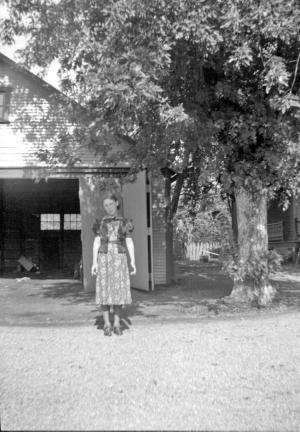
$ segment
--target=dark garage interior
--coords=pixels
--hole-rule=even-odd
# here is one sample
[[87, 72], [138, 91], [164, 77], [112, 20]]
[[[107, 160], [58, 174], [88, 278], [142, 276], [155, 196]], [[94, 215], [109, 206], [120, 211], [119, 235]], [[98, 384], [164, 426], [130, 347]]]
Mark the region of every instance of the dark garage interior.
[[19, 263], [20, 259], [33, 264], [41, 273], [62, 272], [72, 274], [80, 261], [82, 252], [81, 241], [81, 227], [79, 197], [78, 193], [79, 185], [78, 179], [52, 179], [36, 181], [28, 179], [0, 179], [0, 244], [1, 254], [0, 269], [1, 273], [17, 272], [27, 270]]

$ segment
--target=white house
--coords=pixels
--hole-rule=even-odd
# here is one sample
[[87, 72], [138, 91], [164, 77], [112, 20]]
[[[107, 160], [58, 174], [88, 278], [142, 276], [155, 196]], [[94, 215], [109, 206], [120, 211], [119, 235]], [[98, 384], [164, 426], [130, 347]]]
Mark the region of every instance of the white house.
[[122, 210], [125, 216], [132, 219], [135, 226], [134, 239], [136, 253], [137, 275], [132, 278], [132, 287], [145, 290], [153, 290], [156, 284], [167, 284], [165, 235], [163, 225], [154, 214], [151, 174], [141, 172], [134, 183], [123, 183], [122, 179], [128, 170], [128, 165], [122, 163], [119, 167], [106, 166], [100, 157], [88, 152], [86, 148], [77, 147], [73, 154], [80, 159], [70, 168], [62, 160], [55, 167], [46, 161], [42, 162], [37, 153], [53, 147], [56, 135], [69, 126], [68, 114], [63, 115], [62, 106], [70, 102], [55, 88], [2, 54], [0, 54], [0, 251], [0, 271], [5, 274], [16, 270], [18, 258], [23, 255], [29, 258], [39, 266], [42, 272], [61, 271], [72, 273], [75, 265], [83, 257], [84, 290], [93, 290], [95, 282], [90, 274], [92, 255], [92, 245], [94, 236], [92, 226], [96, 218], [100, 219], [104, 213], [102, 207], [102, 197], [108, 182], [113, 183], [122, 201]]

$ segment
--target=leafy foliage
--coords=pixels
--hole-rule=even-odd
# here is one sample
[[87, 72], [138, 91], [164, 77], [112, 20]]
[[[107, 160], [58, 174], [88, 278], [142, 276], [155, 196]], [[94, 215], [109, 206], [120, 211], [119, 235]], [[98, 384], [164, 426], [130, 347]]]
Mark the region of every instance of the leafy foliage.
[[208, 186], [209, 191], [202, 188], [199, 198], [196, 202], [192, 199], [187, 199], [184, 194], [180, 200], [177, 213], [174, 221], [176, 228], [176, 236], [177, 240], [183, 243], [206, 241], [218, 241], [227, 246], [231, 241], [231, 219], [227, 204], [222, 199], [220, 195], [220, 188], [215, 183]]
[[243, 263], [239, 262], [239, 258], [237, 254], [233, 257], [230, 256], [224, 263], [224, 268], [234, 281], [238, 283], [253, 284], [253, 287], [256, 288], [260, 286], [263, 281], [268, 281], [269, 274], [276, 272], [281, 268], [282, 261], [282, 257], [276, 250], [271, 250], [266, 252], [264, 256], [253, 254], [247, 262]]
[[14, 35], [30, 35], [27, 47], [22, 53], [25, 62], [46, 68], [53, 59], [58, 58], [61, 65], [62, 88], [86, 107], [86, 114], [82, 116], [81, 132], [77, 137], [96, 150], [100, 146], [108, 132], [127, 138], [131, 145], [117, 157], [135, 160], [136, 169], [145, 166], [169, 166], [181, 171], [193, 163], [197, 167], [202, 160], [202, 170], [218, 169], [223, 187], [228, 192], [236, 185], [255, 189], [265, 186], [272, 192], [280, 187], [294, 188], [299, 166], [299, 131], [297, 126], [299, 102], [299, 39], [300, 12], [296, 0], [261, 2], [257, 0], [232, 0], [227, 2], [207, 0], [117, 0], [59, 0], [54, 2], [47, 0], [4, 0], [10, 13], [9, 19], [2, 20], [1, 38], [7, 43], [13, 42]]
[[[23, 34], [31, 36], [22, 56], [27, 65], [34, 64], [46, 68], [55, 57], [60, 60], [62, 89], [86, 108], [79, 117], [81, 124], [76, 133], [76, 140], [94, 150], [96, 155], [105, 151], [109, 134], [125, 139], [129, 146], [112, 155], [115, 161], [131, 161], [132, 169], [168, 167], [178, 174], [174, 189], [176, 201], [170, 206], [169, 220], [175, 214], [181, 188], [185, 186], [191, 198], [199, 198], [198, 182], [215, 173], [224, 194], [232, 195], [236, 189], [243, 188], [253, 195], [268, 191], [270, 197], [282, 190], [285, 201], [298, 190], [300, 166], [299, 124], [300, 112], [300, 45], [299, 41], [300, 11], [298, 0], [227, 0], [55, 0], [1, 0], [9, 6], [10, 18], [2, 20], [1, 39], [11, 43], [15, 35]], [[243, 280], [250, 271], [250, 266], [261, 276], [271, 268], [261, 269], [259, 260], [255, 260], [241, 270]], [[267, 257], [259, 257], [265, 262]]]

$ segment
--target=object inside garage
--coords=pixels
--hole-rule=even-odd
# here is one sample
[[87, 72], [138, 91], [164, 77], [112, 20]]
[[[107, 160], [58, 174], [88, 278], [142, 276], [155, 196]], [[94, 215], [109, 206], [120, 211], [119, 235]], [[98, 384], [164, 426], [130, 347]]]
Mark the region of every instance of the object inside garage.
[[81, 224], [79, 198], [78, 192], [79, 186], [78, 179], [52, 179], [36, 181], [29, 179], [0, 179], [0, 223], [1, 273], [31, 270], [49, 273], [63, 271], [70, 274], [74, 274], [82, 255], [81, 238]]

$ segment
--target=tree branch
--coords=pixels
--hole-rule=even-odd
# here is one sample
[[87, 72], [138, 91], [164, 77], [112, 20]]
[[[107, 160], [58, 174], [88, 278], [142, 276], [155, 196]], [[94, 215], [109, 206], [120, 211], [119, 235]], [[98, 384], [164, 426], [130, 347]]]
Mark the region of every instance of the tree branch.
[[136, 145], [137, 144], [135, 140], [134, 140], [130, 137], [126, 135], [121, 134], [117, 134], [118, 137], [122, 140], [123, 140], [132, 145]]
[[290, 89], [291, 93], [293, 90], [294, 84], [295, 86], [296, 79], [298, 72], [299, 63], [300, 59], [300, 50], [298, 56], [296, 63], [294, 74], [293, 83], [292, 81], [291, 90]]
[[185, 177], [185, 172], [183, 172], [177, 177], [175, 186], [172, 199], [170, 205], [170, 218], [173, 218], [176, 213], [179, 201], [180, 193], [182, 189], [183, 184]]

